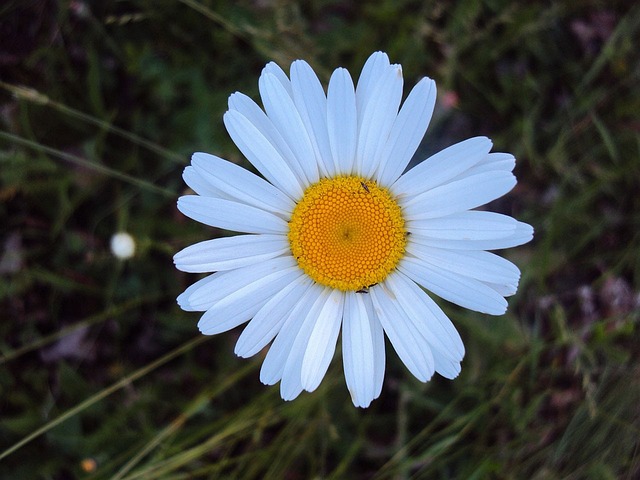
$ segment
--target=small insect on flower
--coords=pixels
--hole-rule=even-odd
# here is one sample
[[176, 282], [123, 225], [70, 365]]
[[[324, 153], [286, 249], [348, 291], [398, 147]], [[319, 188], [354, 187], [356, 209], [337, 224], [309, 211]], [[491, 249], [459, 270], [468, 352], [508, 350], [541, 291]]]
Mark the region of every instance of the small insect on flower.
[[526, 244], [533, 237], [532, 227], [503, 214], [473, 210], [509, 192], [516, 184], [513, 155], [490, 152], [493, 144], [487, 137], [475, 137], [449, 147], [403, 173], [424, 137], [437, 98], [434, 80], [421, 78], [402, 103], [403, 89], [402, 68], [377, 51], [366, 62], [355, 86], [348, 71], [340, 67], [332, 73], [326, 93], [311, 67], [301, 59], [292, 63], [289, 76], [273, 62], [266, 65], [258, 82], [264, 110], [245, 94], [231, 94], [223, 121], [232, 139], [261, 177], [219, 157], [197, 152], [182, 177], [197, 194], [180, 197], [177, 209], [198, 222], [241, 234], [206, 241], [187, 247], [173, 257], [178, 270], [195, 273], [216, 272], [192, 284], [177, 300], [183, 310], [204, 312], [197, 326], [206, 335], [218, 334], [248, 322], [234, 349], [240, 357], [251, 357], [271, 343], [260, 373], [261, 382], [271, 385], [280, 382], [281, 396], [288, 401], [319, 386], [333, 357], [340, 332], [345, 380], [354, 405], [366, 408], [382, 391], [385, 368], [385, 335], [406, 367], [418, 380], [427, 382], [435, 372], [451, 380], [459, 374], [465, 349], [453, 324], [427, 292], [464, 307], [492, 315], [502, 315], [508, 306], [504, 297], [515, 294], [521, 273], [515, 265], [490, 251]]
[[358, 293], [365, 293], [365, 294], [369, 293], [369, 289], [374, 286], [378, 284], [376, 282], [375, 284], [364, 286], [355, 292]]

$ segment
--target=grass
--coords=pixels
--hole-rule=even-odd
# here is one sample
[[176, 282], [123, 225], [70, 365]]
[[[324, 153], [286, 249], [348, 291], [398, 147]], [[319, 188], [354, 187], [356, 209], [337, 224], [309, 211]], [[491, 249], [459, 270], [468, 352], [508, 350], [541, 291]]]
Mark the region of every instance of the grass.
[[[14, 479], [359, 478], [631, 479], [640, 476], [640, 332], [640, 201], [637, 193], [640, 174], [640, 57], [640, 9], [628, 2], [515, 2], [495, 0], [448, 2], [391, 1], [369, 2], [227, 2], [218, 0], [67, 2], [9, 0], [0, 9], [0, 303], [0, 476]], [[194, 278], [174, 270], [171, 257], [178, 249], [217, 234], [177, 214], [174, 200], [186, 189], [179, 174], [193, 151], [205, 151], [247, 165], [221, 125], [228, 95], [238, 89], [257, 99], [257, 76], [267, 60], [286, 66], [295, 58], [306, 58], [325, 81], [337, 65], [357, 72], [368, 55], [378, 48], [403, 65], [407, 86], [426, 74], [437, 81], [440, 94], [436, 116], [419, 154], [423, 156], [472, 135], [488, 135], [498, 150], [516, 154], [518, 187], [491, 207], [536, 226], [534, 243], [504, 253], [522, 268], [521, 286], [505, 316], [494, 318], [442, 304], [462, 334], [467, 350], [460, 378], [420, 383], [409, 375], [390, 349], [383, 394], [367, 411], [353, 408], [344, 384], [339, 352], [319, 390], [284, 403], [276, 388], [259, 384], [260, 357], [245, 361], [232, 355], [237, 331], [211, 338], [198, 336], [195, 315], [178, 310], [174, 299]], [[135, 258], [122, 263], [109, 254], [109, 237], [121, 229], [132, 234], [138, 243]]]

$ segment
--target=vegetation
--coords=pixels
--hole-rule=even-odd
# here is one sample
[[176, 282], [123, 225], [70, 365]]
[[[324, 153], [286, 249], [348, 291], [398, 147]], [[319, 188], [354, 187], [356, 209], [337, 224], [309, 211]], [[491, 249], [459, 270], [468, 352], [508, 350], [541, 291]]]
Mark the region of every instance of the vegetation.
[[[510, 0], [318, 2], [191, 0], [142, 0], [98, 1], [7, 0], [0, 9], [0, 477], [13, 479], [360, 478], [632, 479], [640, 477], [640, 198], [638, 194], [640, 171], [640, 7], [632, 2], [518, 2]], [[257, 378], [262, 356], [243, 361], [232, 354], [238, 330], [211, 338], [198, 335], [196, 314], [179, 311], [174, 298], [197, 277], [175, 271], [170, 257], [182, 247], [221, 234], [179, 215], [174, 200], [186, 189], [180, 174], [192, 151], [205, 151], [247, 165], [221, 125], [228, 95], [238, 89], [257, 99], [257, 79], [263, 64], [273, 59], [286, 69], [293, 59], [306, 58], [326, 82], [333, 67], [346, 66], [355, 75], [373, 50], [382, 50], [403, 66], [407, 87], [426, 74], [438, 81], [438, 111], [419, 153], [419, 158], [472, 135], [488, 135], [496, 150], [515, 153], [519, 186], [490, 207], [535, 225], [534, 242], [504, 253], [523, 269], [520, 288], [504, 317], [490, 317], [441, 303], [464, 337], [467, 353], [459, 379], [418, 383], [390, 351], [383, 395], [366, 410], [353, 408], [344, 382], [339, 352], [319, 390], [284, 403], [276, 387], [264, 387]], [[109, 252], [110, 237], [118, 231], [130, 232], [138, 245], [134, 258], [119, 261]]]

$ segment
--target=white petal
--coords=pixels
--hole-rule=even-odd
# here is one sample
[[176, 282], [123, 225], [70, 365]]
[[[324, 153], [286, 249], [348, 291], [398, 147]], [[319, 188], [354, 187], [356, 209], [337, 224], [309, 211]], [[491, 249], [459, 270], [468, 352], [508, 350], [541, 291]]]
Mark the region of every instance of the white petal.
[[362, 111], [363, 108], [369, 101], [377, 83], [385, 71], [389, 68], [390, 64], [387, 54], [379, 51], [373, 53], [367, 60], [364, 65], [358, 81], [356, 90], [357, 106], [358, 111]]
[[290, 198], [271, 184], [240, 166], [206, 153], [195, 153], [192, 157], [192, 163], [197, 172], [211, 185], [223, 192], [230, 198], [242, 203], [285, 216], [289, 216], [295, 205]]
[[179, 305], [186, 310], [205, 311], [224, 298], [230, 295], [235, 291], [264, 277], [293, 267], [297, 267], [297, 263], [293, 257], [289, 255], [287, 256], [279, 257], [253, 265], [229, 271], [218, 272], [200, 280], [186, 289], [178, 298]]
[[204, 277], [188, 287], [184, 292], [177, 297], [177, 303], [184, 311], [205, 311], [210, 304], [208, 303], [204, 304], [201, 299], [194, 303], [189, 300], [194, 293], [201, 291], [207, 291], [215, 289], [215, 284], [219, 283], [219, 278], [228, 274], [230, 272], [218, 272]]
[[364, 295], [353, 292], [346, 292], [342, 337], [342, 349], [345, 380], [353, 402], [355, 406], [365, 408], [369, 406], [374, 397], [376, 390], [375, 379], [375, 357], [374, 340], [371, 322], [363, 299]]
[[354, 88], [352, 80], [347, 70], [343, 68], [338, 68], [333, 73], [329, 82], [327, 98], [327, 123], [328, 133], [335, 171], [339, 174], [350, 175], [353, 170], [355, 158], [357, 134], [357, 117]]
[[517, 286], [520, 276], [520, 271], [514, 264], [499, 256], [485, 251], [464, 251], [436, 248], [409, 242], [406, 251], [435, 268], [445, 270], [485, 282], [508, 285]]
[[507, 306], [506, 300], [494, 290], [477, 280], [466, 277], [434, 267], [416, 258], [405, 256], [398, 267], [399, 270], [421, 286], [444, 299], [461, 306], [472, 310], [493, 315], [501, 315], [505, 313]]
[[182, 177], [186, 184], [195, 192], [199, 195], [230, 199], [223, 192], [206, 181], [201, 175], [197, 173], [193, 166], [188, 166], [184, 169]]
[[261, 75], [268, 73], [275, 76], [284, 88], [289, 96], [292, 98], [292, 92], [291, 83], [289, 79], [286, 74], [281, 67], [274, 62], [268, 62], [261, 73]]
[[249, 97], [239, 92], [235, 92], [228, 98], [229, 109], [236, 111], [246, 118], [272, 145], [280, 155], [285, 162], [295, 173], [297, 180], [302, 183], [306, 182], [300, 166], [295, 154], [281, 133], [276, 127], [273, 122], [261, 108]]
[[254, 355], [264, 348], [278, 333], [291, 312], [312, 284], [310, 277], [302, 275], [273, 296], [254, 316], [240, 336], [235, 347], [236, 355], [246, 358]]
[[412, 236], [411, 240], [421, 244], [428, 245], [434, 247], [461, 250], [494, 250], [508, 248], [524, 244], [530, 241], [533, 236], [533, 229], [530, 225], [516, 221], [516, 227], [513, 233], [508, 236], [499, 238], [482, 240], [469, 240], [465, 239], [457, 240], [431, 238], [419, 235]]
[[263, 234], [261, 235], [241, 235], [230, 237], [218, 238], [201, 242], [185, 248], [174, 256], [174, 263], [179, 270], [192, 273], [200, 273], [234, 269], [256, 264], [260, 262], [283, 254], [289, 251], [289, 245], [286, 236], [280, 235]]
[[486, 245], [479, 245], [479, 248], [488, 250], [508, 248], [524, 244], [532, 240], [534, 231], [533, 227], [523, 222], [517, 222], [516, 231], [511, 236], [500, 239], [493, 242], [487, 241]]
[[229, 134], [235, 143], [245, 156], [267, 180], [294, 199], [298, 199], [302, 196], [303, 190], [301, 183], [290, 166], [273, 144], [249, 119], [235, 110], [230, 110], [225, 113], [223, 120]]
[[486, 285], [494, 290], [499, 294], [505, 297], [512, 296], [517, 292], [518, 282], [513, 283], [500, 283], [482, 282]]
[[384, 333], [382, 325], [375, 312], [371, 298], [368, 294], [364, 300], [364, 301], [372, 332], [372, 337], [374, 352], [374, 400], [380, 396], [382, 390], [386, 365], [386, 359]]
[[372, 299], [374, 310], [395, 350], [400, 358], [414, 376], [424, 382], [428, 381], [434, 373], [434, 363], [430, 345], [415, 328], [403, 310], [399, 308], [396, 301], [384, 288], [384, 283], [370, 288], [369, 293]]
[[198, 323], [199, 330], [206, 335], [214, 335], [231, 329], [251, 319], [273, 295], [305, 274], [296, 266], [281, 270], [259, 278], [248, 284], [238, 288], [211, 306], [204, 314]]
[[378, 161], [379, 165], [376, 175], [377, 182], [382, 185], [390, 185], [395, 182], [406, 168], [421, 142], [424, 136], [433, 113], [436, 99], [436, 86], [434, 81], [428, 78], [423, 78], [412, 90], [403, 104], [390, 132], [388, 139]]
[[287, 359], [291, 353], [291, 349], [309, 311], [323, 292], [323, 288], [314, 283], [305, 292], [300, 298], [288, 315], [267, 354], [263, 363], [260, 373], [260, 379], [262, 383], [269, 385], [277, 383], [282, 377], [284, 369]]
[[304, 355], [310, 342], [310, 337], [321, 313], [332, 291], [330, 288], [324, 288], [322, 292], [317, 296], [316, 300], [309, 310], [306, 312], [299, 331], [293, 343], [282, 374], [282, 378], [280, 388], [281, 395], [284, 400], [291, 400], [298, 396], [303, 389], [302, 376], [302, 368]]
[[459, 374], [461, 370], [461, 366], [459, 361], [455, 361], [448, 358], [440, 354], [438, 351], [434, 350], [433, 353], [435, 368], [436, 372], [442, 376], [448, 379], [455, 379]]
[[367, 178], [371, 178], [379, 164], [379, 158], [387, 141], [394, 122], [398, 114], [398, 110], [402, 97], [403, 83], [402, 68], [398, 65], [393, 65], [387, 69], [376, 84], [368, 99], [358, 111], [358, 139], [356, 155], [355, 172]]
[[289, 225], [282, 218], [258, 208], [235, 202], [217, 198], [189, 195], [180, 197], [177, 204], [178, 210], [188, 217], [207, 225], [227, 230], [248, 233], [274, 233], [287, 234]]
[[465, 211], [437, 218], [407, 221], [406, 226], [407, 231], [411, 232], [411, 240], [419, 243], [422, 238], [431, 239], [468, 240], [482, 240], [508, 237], [516, 231], [517, 221], [511, 217], [497, 213], [482, 211]]
[[287, 92], [281, 82], [273, 75], [268, 72], [260, 76], [259, 85], [261, 95], [267, 114], [283, 137], [294, 154], [294, 163], [290, 163], [291, 168], [295, 171], [298, 177], [308, 185], [316, 182], [319, 177], [315, 153], [304, 124], [289, 92]]
[[475, 137], [449, 147], [428, 158], [401, 176], [391, 187], [392, 192], [398, 197], [413, 196], [427, 191], [451, 180], [483, 159], [491, 149], [492, 143], [487, 137]]
[[477, 164], [466, 172], [465, 175], [472, 175], [488, 171], [499, 170], [512, 172], [515, 166], [515, 159], [513, 155], [506, 153], [493, 152], [495, 153], [490, 153], [486, 156]]
[[330, 177], [335, 175], [335, 168], [332, 157], [327, 128], [327, 98], [319, 80], [311, 67], [304, 60], [295, 60], [291, 66], [291, 82], [294, 101], [308, 132], [315, 151], [320, 172], [323, 176]]
[[415, 328], [436, 351], [446, 358], [458, 362], [464, 357], [465, 351], [463, 343], [456, 329], [450, 320], [431, 298], [414, 282], [399, 272], [395, 272], [388, 276], [384, 283], [395, 296], [399, 304]]
[[344, 301], [344, 293], [339, 290], [332, 290], [318, 316], [308, 341], [305, 353], [302, 361], [301, 378], [302, 385], [304, 389], [311, 392], [318, 387], [328, 368], [335, 351], [337, 339], [343, 317]]
[[510, 191], [517, 183], [515, 178], [510, 172], [495, 171], [483, 173], [451, 182], [432, 189], [420, 195], [399, 201], [407, 220], [416, 220], [440, 217], [478, 207], [498, 198]]

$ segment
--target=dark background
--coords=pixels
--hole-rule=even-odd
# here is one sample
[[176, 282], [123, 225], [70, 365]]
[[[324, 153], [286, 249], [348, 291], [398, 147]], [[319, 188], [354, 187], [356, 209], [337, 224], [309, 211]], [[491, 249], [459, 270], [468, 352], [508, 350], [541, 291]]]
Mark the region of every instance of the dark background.
[[[402, 1], [229, 1], [198, 0], [78, 1], [6, 0], [0, 6], [0, 477], [13, 479], [366, 478], [630, 479], [640, 477], [640, 375], [638, 322], [640, 302], [640, 120], [640, 9], [631, 2]], [[237, 89], [257, 99], [257, 78], [266, 61], [275, 60], [286, 70], [293, 59], [306, 58], [325, 83], [334, 67], [345, 66], [356, 78], [365, 59], [378, 48], [403, 65], [406, 91], [424, 74], [437, 80], [439, 95], [436, 115], [419, 153], [421, 157], [474, 135], [488, 135], [496, 150], [516, 154], [518, 187], [489, 207], [534, 225], [534, 242], [504, 253], [523, 270], [521, 285], [505, 317], [491, 317], [441, 303], [460, 331], [467, 349], [461, 376], [453, 382], [438, 377], [423, 385], [409, 375], [390, 348], [383, 395], [366, 410], [353, 408], [345, 387], [339, 353], [319, 390], [288, 403], [279, 398], [278, 387], [264, 387], [257, 378], [262, 356], [246, 361], [232, 355], [238, 330], [208, 339], [196, 331], [198, 315], [179, 311], [174, 298], [198, 277], [175, 271], [171, 258], [178, 249], [218, 234], [178, 214], [174, 200], [186, 190], [180, 174], [192, 151], [206, 151], [246, 165], [221, 124], [228, 96]], [[109, 250], [110, 237], [125, 230], [136, 240], [136, 255], [128, 261], [116, 260]]]

